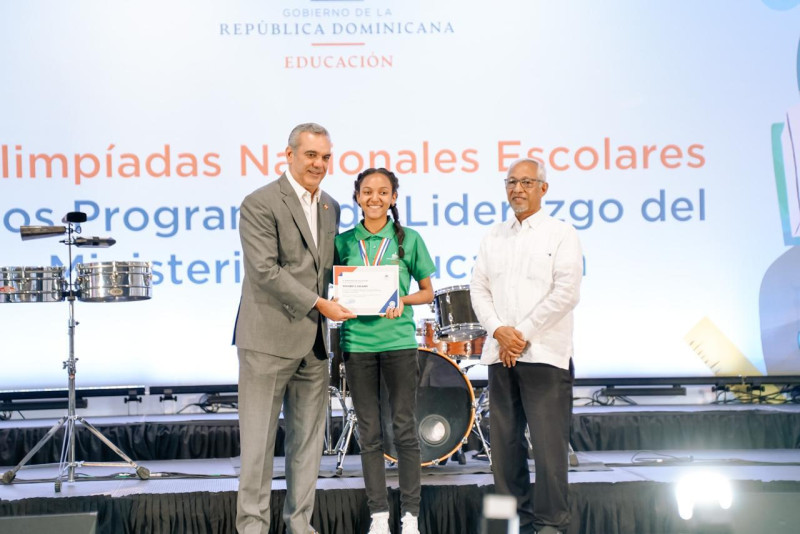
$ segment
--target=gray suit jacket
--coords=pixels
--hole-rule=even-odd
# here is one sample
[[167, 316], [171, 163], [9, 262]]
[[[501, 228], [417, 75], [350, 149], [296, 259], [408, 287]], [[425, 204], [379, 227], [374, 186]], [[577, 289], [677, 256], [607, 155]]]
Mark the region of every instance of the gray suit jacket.
[[241, 206], [239, 231], [243, 250], [245, 273], [242, 285], [242, 294], [234, 334], [234, 343], [238, 348], [256, 351], [288, 358], [302, 358], [311, 351], [315, 341], [320, 313], [313, 307], [319, 295], [324, 298], [331, 279], [334, 250], [334, 238], [338, 229], [340, 210], [339, 203], [322, 191], [318, 209], [318, 247], [314, 242], [300, 202], [287, 176], [283, 174], [278, 180], [256, 190], [245, 198]]

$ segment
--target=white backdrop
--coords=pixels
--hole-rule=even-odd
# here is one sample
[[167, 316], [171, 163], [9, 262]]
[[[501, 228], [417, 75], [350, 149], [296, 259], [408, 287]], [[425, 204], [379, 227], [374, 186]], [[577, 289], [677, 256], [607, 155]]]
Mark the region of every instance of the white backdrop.
[[[400, 175], [401, 218], [421, 233], [438, 262], [435, 289], [468, 283], [480, 237], [505, 214], [504, 171], [513, 158], [530, 154], [547, 162], [551, 184], [545, 209], [579, 227], [586, 259], [582, 298], [576, 313], [576, 363], [578, 376], [700, 376], [749, 365], [759, 372], [800, 373], [798, 283], [791, 264], [768, 295], [762, 290], [769, 268], [797, 244], [786, 226], [794, 201], [780, 190], [797, 191], [789, 110], [798, 106], [798, 47], [800, 11], [792, 0], [641, 1], [347, 1], [94, 1], [0, 2], [0, 266], [67, 265], [67, 249], [54, 238], [22, 243], [17, 230], [22, 224], [57, 224], [68, 210], [88, 213], [82, 235], [113, 236], [118, 245], [107, 249], [80, 249], [75, 262], [147, 260], [154, 262], [154, 298], [143, 302], [75, 304], [79, 386], [236, 383], [238, 362], [230, 340], [240, 292], [241, 265], [236, 211], [244, 195], [280, 175], [288, 133], [297, 122], [318, 121], [331, 131], [335, 154], [323, 188], [343, 203], [343, 230], [352, 226], [357, 215], [350, 200], [354, 175], [368, 165], [388, 166]], [[61, 363], [67, 354], [67, 303], [0, 304], [0, 389], [65, 386]], [[775, 342], [783, 364], [772, 369], [763, 336], [779, 326], [791, 333]], [[433, 316], [428, 307], [419, 307], [416, 317]], [[767, 307], [778, 310], [764, 322]]]

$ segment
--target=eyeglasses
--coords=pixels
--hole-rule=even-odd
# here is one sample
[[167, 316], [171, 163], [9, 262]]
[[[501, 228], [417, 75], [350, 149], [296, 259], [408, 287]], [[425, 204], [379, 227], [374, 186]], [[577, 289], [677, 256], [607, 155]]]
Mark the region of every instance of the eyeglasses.
[[520, 180], [512, 178], [508, 179], [507, 177], [504, 181], [506, 188], [510, 190], [515, 188], [518, 183], [522, 185], [524, 189], [529, 189], [533, 188], [536, 182], [545, 183], [545, 181], [540, 179], [530, 179], [526, 178]]

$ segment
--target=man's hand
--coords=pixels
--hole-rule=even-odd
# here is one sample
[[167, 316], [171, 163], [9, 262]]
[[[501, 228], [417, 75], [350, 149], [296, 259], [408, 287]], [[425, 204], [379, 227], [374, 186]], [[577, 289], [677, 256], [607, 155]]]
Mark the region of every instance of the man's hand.
[[513, 354], [521, 354], [524, 350], [527, 343], [522, 333], [518, 330], [509, 326], [503, 326], [496, 329], [493, 336], [498, 342], [501, 349], [505, 350]]
[[496, 329], [493, 337], [498, 341], [500, 347], [499, 356], [502, 364], [506, 367], [514, 367], [518, 358], [520, 358], [526, 347], [527, 343], [522, 333], [518, 330], [512, 327], [507, 326], [503, 326]]
[[499, 357], [501, 362], [504, 367], [514, 367], [519, 356], [520, 355], [515, 355], [501, 348], [499, 352]]
[[327, 318], [336, 321], [343, 321], [357, 317], [351, 311], [339, 304], [334, 300], [327, 300], [322, 298], [318, 298], [315, 304], [315, 308]]

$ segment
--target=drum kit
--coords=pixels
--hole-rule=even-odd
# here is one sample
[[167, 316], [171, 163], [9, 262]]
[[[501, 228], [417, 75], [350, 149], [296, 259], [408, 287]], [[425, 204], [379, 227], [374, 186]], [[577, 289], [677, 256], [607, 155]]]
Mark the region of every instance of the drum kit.
[[[65, 427], [64, 438], [55, 489], [59, 493], [65, 473], [68, 482], [75, 482], [75, 467], [88, 466], [131, 467], [141, 480], [150, 478], [150, 472], [146, 467], [138, 465], [88, 421], [76, 415], [75, 375], [77, 371], [74, 347], [76, 322], [73, 302], [124, 302], [150, 299], [152, 295], [152, 275], [150, 262], [126, 262], [112, 261], [81, 264], [77, 264], [74, 269], [62, 266], [40, 267], [0, 267], [0, 303], [50, 303], [67, 301], [69, 310], [68, 329], [68, 359], [62, 363], [68, 374], [68, 411], [25, 456], [15, 467], [2, 475], [2, 483], [11, 484], [17, 473], [61, 427]], [[87, 221], [86, 213], [70, 212], [61, 220], [66, 226], [22, 226], [20, 232], [23, 241], [67, 234], [61, 242], [68, 246], [69, 265], [72, 266], [72, 247], [106, 248], [117, 243], [113, 238], [80, 237], [80, 224]], [[75, 423], [81, 423], [125, 462], [85, 462], [75, 460]]]
[[[417, 333], [420, 343], [417, 353], [420, 372], [418, 385], [416, 414], [422, 467], [440, 464], [461, 450], [471, 432], [477, 435], [490, 461], [490, 448], [480, 424], [488, 405], [488, 392], [484, 387], [477, 400], [472, 384], [460, 364], [462, 360], [478, 361], [486, 338], [486, 332], [477, 320], [470, 301], [469, 286], [454, 286], [435, 291], [433, 305], [436, 318], [419, 320]], [[346, 403], [347, 389], [339, 340], [338, 324], [332, 324], [329, 330], [329, 346], [331, 350], [331, 395], [342, 405], [343, 429], [334, 448], [326, 448], [326, 454], [337, 454], [336, 474], [341, 475], [344, 458], [353, 436], [358, 436], [357, 420], [354, 410]], [[388, 462], [396, 464], [397, 458], [388, 406], [386, 403], [381, 410], [384, 415], [382, 423], [385, 457]], [[329, 403], [327, 443], [331, 444], [331, 412]]]

